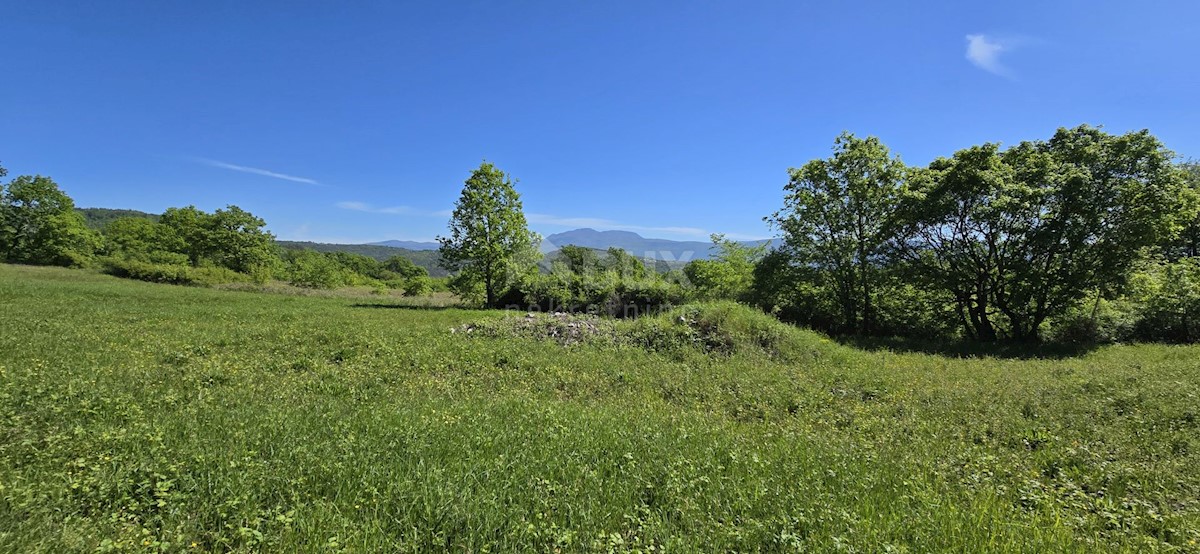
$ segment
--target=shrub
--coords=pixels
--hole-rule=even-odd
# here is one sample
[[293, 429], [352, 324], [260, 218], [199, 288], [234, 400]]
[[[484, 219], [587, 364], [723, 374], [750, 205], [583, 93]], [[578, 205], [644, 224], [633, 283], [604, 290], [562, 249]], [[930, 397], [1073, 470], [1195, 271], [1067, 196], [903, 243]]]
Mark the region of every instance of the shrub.
[[304, 250], [292, 253], [287, 263], [286, 276], [289, 283], [295, 286], [308, 288], [329, 289], [340, 287], [351, 283], [348, 273], [333, 259], [315, 251]]
[[249, 281], [250, 277], [225, 268], [215, 267], [205, 267], [195, 268], [184, 265], [159, 264], [115, 258], [104, 258], [101, 263], [101, 267], [104, 272], [114, 276], [158, 283], [197, 286], [211, 286], [228, 283]]
[[403, 295], [409, 297], [425, 295], [432, 293], [432, 287], [428, 276], [417, 274], [405, 280], [403, 284]]

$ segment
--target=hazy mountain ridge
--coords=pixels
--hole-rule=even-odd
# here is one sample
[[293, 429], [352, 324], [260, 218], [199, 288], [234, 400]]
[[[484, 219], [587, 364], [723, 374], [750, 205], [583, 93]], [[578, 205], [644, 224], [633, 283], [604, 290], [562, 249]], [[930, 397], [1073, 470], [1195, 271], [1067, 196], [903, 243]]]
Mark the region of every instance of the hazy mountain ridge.
[[[542, 253], [554, 252], [567, 245], [574, 245], [603, 251], [611, 247], [620, 248], [639, 258], [673, 262], [685, 262], [695, 259], [707, 259], [712, 253], [713, 244], [709, 241], [681, 241], [666, 239], [644, 237], [636, 232], [615, 230], [601, 231], [589, 228], [581, 228], [545, 236], [541, 246]], [[436, 250], [439, 246], [437, 242], [388, 240], [373, 243], [369, 245], [403, 248], [416, 251]], [[768, 241], [773, 248], [778, 242], [775, 238], [752, 241], [739, 241], [743, 245], [756, 246]]]

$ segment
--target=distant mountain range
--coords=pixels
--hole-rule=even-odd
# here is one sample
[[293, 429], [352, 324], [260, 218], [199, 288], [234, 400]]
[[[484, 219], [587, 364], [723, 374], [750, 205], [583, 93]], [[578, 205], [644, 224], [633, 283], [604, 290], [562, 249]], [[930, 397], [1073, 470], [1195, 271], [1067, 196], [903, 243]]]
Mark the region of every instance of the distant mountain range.
[[[604, 250], [613, 247], [620, 248], [640, 258], [661, 260], [671, 262], [685, 262], [695, 259], [706, 259], [712, 254], [713, 244], [709, 241], [679, 241], [666, 239], [646, 238], [634, 232], [613, 230], [600, 232], [589, 227], [546, 236], [542, 247], [543, 251], [556, 250], [566, 245], [573, 245]], [[748, 246], [757, 246], [766, 241], [745, 241], [741, 243]]]
[[[554, 253], [564, 246], [572, 245], [604, 251], [611, 247], [620, 248], [639, 258], [658, 260], [657, 266], [660, 271], [681, 267], [688, 261], [695, 259], [707, 259], [712, 253], [712, 243], [705, 241], [678, 241], [666, 239], [646, 238], [634, 232], [613, 230], [603, 231], [587, 228], [582, 228], [550, 235], [544, 238], [541, 248], [549, 260], [554, 258]], [[396, 255], [400, 255], [427, 269], [434, 276], [446, 275], [446, 271], [438, 265], [437, 242], [391, 240], [365, 244], [332, 244], [279, 240], [278, 244], [285, 249], [308, 249], [327, 252], [336, 251], [359, 253], [381, 260]], [[100, 229], [113, 220], [122, 217], [140, 217], [157, 220], [160, 215], [132, 210], [97, 208], [78, 208], [88, 226], [95, 229]], [[765, 241], [742, 241], [744, 245], [757, 246]], [[778, 239], [768, 241], [772, 247], [778, 246]]]
[[[606, 250], [612, 247], [620, 248], [640, 258], [674, 262], [685, 262], [694, 259], [707, 259], [712, 253], [712, 243], [708, 241], [679, 241], [666, 239], [646, 238], [634, 232], [613, 230], [607, 231], [598, 231], [587, 227], [550, 235], [544, 238], [541, 247], [543, 253], [554, 252], [567, 244], [600, 250]], [[439, 245], [435, 242], [389, 240], [369, 244], [373, 246], [385, 246], [420, 251], [437, 249]], [[741, 243], [753, 247], [761, 244], [765, 241], [744, 241]], [[770, 240], [773, 248], [777, 241]]]
[[408, 241], [400, 240], [389, 240], [385, 241], [369, 243], [367, 245], [376, 246], [384, 246], [396, 248], [401, 248], [418, 251], [435, 250], [439, 249], [439, 243], [435, 242]]

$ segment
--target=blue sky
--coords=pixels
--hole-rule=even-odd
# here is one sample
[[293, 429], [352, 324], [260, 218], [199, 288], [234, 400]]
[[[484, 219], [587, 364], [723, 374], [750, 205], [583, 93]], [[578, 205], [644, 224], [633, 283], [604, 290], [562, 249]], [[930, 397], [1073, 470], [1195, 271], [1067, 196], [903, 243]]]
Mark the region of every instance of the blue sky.
[[972, 144], [1048, 138], [1057, 127], [1091, 123], [1115, 132], [1148, 128], [1181, 156], [1200, 157], [1199, 3], [1193, 2], [592, 2], [72, 2], [0, 0], [0, 162], [14, 174], [51, 175], [80, 205], [154, 210], [192, 204], [209, 211], [233, 203], [264, 217], [279, 238], [343, 242], [432, 238], [445, 230], [447, 216], [469, 171], [486, 159], [516, 177], [532, 227], [545, 235], [582, 226], [633, 230], [647, 236], [695, 240], [715, 231], [746, 239], [770, 235], [761, 218], [780, 207], [787, 168], [829, 154], [834, 137], [843, 130], [879, 137], [908, 163], [921, 164]]

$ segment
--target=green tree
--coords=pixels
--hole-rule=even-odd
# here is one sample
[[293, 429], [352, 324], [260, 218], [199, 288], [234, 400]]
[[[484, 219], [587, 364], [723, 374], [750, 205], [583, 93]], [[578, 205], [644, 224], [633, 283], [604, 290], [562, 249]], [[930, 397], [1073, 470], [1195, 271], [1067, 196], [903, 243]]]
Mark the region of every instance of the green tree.
[[210, 246], [208, 232], [210, 215], [198, 209], [194, 205], [181, 208], [168, 208], [160, 218], [160, 223], [170, 229], [183, 243], [183, 253], [187, 255], [192, 266], [199, 266], [201, 262], [209, 253]]
[[481, 288], [487, 307], [494, 307], [499, 296], [519, 275], [530, 270], [536, 260], [539, 237], [528, 230], [520, 199], [509, 176], [485, 161], [466, 181], [449, 223], [449, 237], [439, 237], [441, 264], [447, 270], [459, 272], [454, 281], [457, 291], [466, 296]]
[[1048, 141], [1024, 142], [1003, 152], [994, 144], [973, 147], [935, 161], [912, 177], [900, 219], [904, 222], [899, 251], [932, 285], [948, 292], [955, 302], [966, 329], [975, 339], [988, 340], [1004, 337], [1020, 340], [1037, 340], [1042, 323], [1078, 303], [1090, 290], [1106, 296], [1119, 289], [1133, 264], [1147, 247], [1162, 243], [1177, 231], [1190, 204], [1180, 173], [1171, 163], [1172, 155], [1147, 130], [1114, 137], [1088, 125], [1060, 130]]
[[87, 264], [100, 245], [99, 237], [87, 228], [81, 215], [75, 211], [73, 201], [50, 178], [41, 176], [19, 176], [0, 189], [0, 255], [5, 261], [43, 265], [78, 266]]
[[106, 224], [103, 229], [104, 249], [107, 255], [148, 262], [158, 262], [177, 256], [186, 260], [186, 256], [182, 254], [185, 246], [182, 240], [177, 236], [172, 228], [142, 217], [120, 217]]
[[208, 254], [215, 264], [242, 273], [256, 275], [268, 268], [278, 256], [272, 234], [264, 229], [266, 224], [264, 220], [234, 205], [230, 205], [223, 209], [219, 209], [207, 218], [206, 237]]
[[422, 276], [428, 276], [428, 272], [425, 268], [418, 266], [411, 260], [405, 257], [397, 255], [391, 257], [384, 261], [382, 265], [385, 270], [396, 274], [405, 279], [409, 279]]
[[566, 245], [561, 248], [559, 252], [562, 261], [570, 271], [581, 275], [595, 273], [603, 270], [600, 259], [595, 250], [589, 248], [573, 245]]
[[766, 253], [768, 247], [765, 242], [756, 246], [749, 246], [727, 239], [722, 234], [713, 234], [711, 238], [717, 251], [710, 259], [698, 259], [688, 263], [684, 268], [684, 273], [702, 297], [749, 301], [755, 277], [754, 272], [756, 266]]
[[278, 258], [273, 235], [264, 229], [265, 221], [234, 205], [230, 205], [211, 214], [206, 213], [193, 206], [181, 208], [170, 208], [161, 216], [160, 223], [170, 229], [183, 243], [183, 250], [194, 267], [207, 263], [264, 278], [263, 272], [268, 271]]
[[640, 259], [621, 248], [611, 247], [607, 249], [604, 259], [601, 262], [601, 266], [604, 270], [615, 272], [621, 279], [642, 279], [647, 277], [647, 269], [645, 263]]
[[[1186, 257], [1200, 257], [1200, 211], [1194, 211], [1191, 215], [1185, 219], [1181, 231], [1176, 239], [1170, 242], [1165, 249], [1168, 259], [1177, 260]], [[1200, 162], [1193, 160], [1179, 164], [1180, 175], [1185, 181], [1192, 198], [1200, 197]]]
[[344, 268], [338, 264], [335, 259], [325, 254], [311, 250], [299, 250], [286, 253], [284, 261], [284, 270], [289, 283], [295, 286], [308, 288], [329, 289], [335, 288], [349, 284], [350, 276]]
[[794, 265], [816, 268], [821, 282], [818, 287], [833, 295], [841, 311], [840, 330], [870, 333], [874, 326], [879, 275], [887, 245], [891, 237], [888, 222], [896, 206], [906, 167], [875, 137], [860, 139], [847, 132], [836, 138], [833, 155], [830, 159], [814, 160], [797, 169], [790, 169], [784, 208], [766, 219], [783, 232], [784, 250], [794, 258]]

